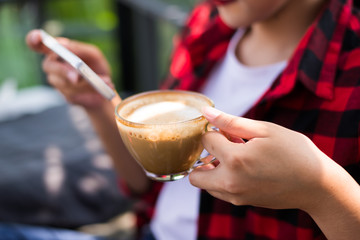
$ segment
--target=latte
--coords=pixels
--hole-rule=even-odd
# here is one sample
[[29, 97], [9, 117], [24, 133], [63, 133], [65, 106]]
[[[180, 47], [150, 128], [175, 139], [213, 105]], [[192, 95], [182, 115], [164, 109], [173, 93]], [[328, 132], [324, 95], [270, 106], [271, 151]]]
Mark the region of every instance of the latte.
[[212, 101], [204, 96], [196, 93], [181, 91], [156, 91], [148, 93], [136, 95], [125, 100], [117, 107], [116, 118], [119, 131], [124, 142], [129, 151], [144, 169], [149, 176], [157, 180], [169, 180], [162, 177], [176, 175], [185, 176], [197, 160], [203, 149], [201, 142], [201, 137], [204, 131], [207, 121], [201, 114], [200, 110], [204, 106], [212, 106]]

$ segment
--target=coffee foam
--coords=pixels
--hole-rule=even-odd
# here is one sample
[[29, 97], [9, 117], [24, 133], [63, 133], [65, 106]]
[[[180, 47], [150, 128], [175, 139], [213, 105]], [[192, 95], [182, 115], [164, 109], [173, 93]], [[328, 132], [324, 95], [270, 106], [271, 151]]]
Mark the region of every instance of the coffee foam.
[[117, 122], [119, 129], [122, 129], [123, 133], [127, 133], [131, 137], [142, 139], [155, 142], [156, 141], [170, 141], [168, 140], [174, 141], [195, 135], [205, 131], [206, 119], [204, 118], [199, 121], [190, 123], [191, 122], [183, 122], [179, 124], [170, 125], [152, 125], [152, 128], [140, 127], [134, 128]]
[[189, 120], [197, 118], [201, 116], [201, 114], [198, 109], [189, 106], [179, 101], [163, 101], [161, 102], [153, 103], [141, 107], [137, 109], [126, 118], [129, 121], [138, 123], [153, 124], [164, 124], [180, 122]]
[[[180, 92], [173, 92], [171, 93], [155, 94], [139, 96], [135, 99], [130, 99], [123, 107], [118, 110], [118, 115], [130, 122], [125, 122], [117, 121], [118, 128], [122, 130], [120, 132], [129, 136], [152, 141], [162, 141], [173, 140], [175, 141], [184, 138], [189, 137], [204, 131], [207, 120], [203, 117], [201, 117], [200, 109], [204, 106], [212, 105], [205, 99], [192, 94], [184, 94]], [[171, 102], [171, 105], [174, 104], [179, 108], [183, 108], [185, 106], [192, 109], [192, 111], [196, 111], [196, 117], [189, 113], [181, 114], [183, 119], [185, 115], [187, 120], [178, 121], [178, 123], [172, 124], [155, 124], [143, 125], [135, 119], [135, 112], [139, 109], [149, 105], [158, 106], [146, 111], [152, 114], [157, 113], [160, 111], [164, 111], [166, 116], [175, 115], [172, 110], [176, 107], [170, 107], [170, 104], [166, 103], [167, 106], [163, 107], [159, 107], [158, 103], [162, 103], [164, 102]], [[139, 118], [143, 116], [147, 116], [147, 113], [142, 113]], [[198, 120], [192, 121], [185, 121], [196, 118]], [[134, 116], [129, 119], [129, 116], [134, 114]], [[141, 125], [132, 124], [137, 122]], [[164, 109], [168, 109], [165, 112]]]

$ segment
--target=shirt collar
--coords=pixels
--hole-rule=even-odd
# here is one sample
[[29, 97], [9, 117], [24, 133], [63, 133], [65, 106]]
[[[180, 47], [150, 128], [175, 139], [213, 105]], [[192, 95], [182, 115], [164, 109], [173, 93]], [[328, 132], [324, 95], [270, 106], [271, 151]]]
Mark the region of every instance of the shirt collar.
[[352, 0], [331, 0], [322, 11], [315, 22], [309, 28], [297, 48], [277, 84], [273, 88], [269, 97], [278, 97], [289, 93], [294, 87], [296, 82], [300, 82], [309, 90], [319, 97], [327, 99], [332, 99], [334, 94], [334, 83], [336, 75], [336, 67], [341, 49], [346, 27], [349, 21], [351, 16]]

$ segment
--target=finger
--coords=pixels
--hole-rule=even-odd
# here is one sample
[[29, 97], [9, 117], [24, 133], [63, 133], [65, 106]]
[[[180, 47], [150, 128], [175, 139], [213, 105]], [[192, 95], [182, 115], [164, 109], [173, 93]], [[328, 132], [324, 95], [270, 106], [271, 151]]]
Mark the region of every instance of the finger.
[[215, 160], [215, 158], [211, 155], [209, 155], [205, 157], [200, 159], [202, 165], [197, 166], [196, 168], [208, 169], [212, 169], [216, 167], [216, 165], [213, 165], [213, 163]]
[[231, 134], [231, 135], [246, 139], [251, 139], [257, 137], [265, 137], [269, 135], [269, 123], [261, 121], [253, 120], [241, 117], [237, 117], [232, 115], [227, 114], [216, 109], [211, 107], [205, 107], [202, 111], [204, 115], [210, 123], [217, 127], [221, 130]]
[[220, 166], [214, 168], [202, 167], [195, 168], [189, 175], [189, 180], [191, 184], [198, 188], [207, 190], [208, 191], [218, 191], [217, 181], [219, 180], [217, 175], [217, 170]]
[[49, 74], [47, 77], [47, 80], [49, 84], [55, 88], [60, 90], [61, 91], [67, 86], [66, 79], [63, 78], [57, 75], [53, 74]]
[[234, 193], [230, 191], [225, 187], [229, 185], [225, 183], [227, 180], [223, 172], [223, 168], [221, 165], [217, 167], [212, 169], [197, 168], [189, 174], [189, 180], [192, 185], [198, 188], [206, 190], [210, 194], [216, 198], [229, 202], [236, 205], [241, 205], [245, 204], [245, 199], [241, 196], [241, 192]]
[[57, 75], [62, 78], [68, 80], [73, 83], [77, 83], [79, 81], [80, 77], [80, 76], [70, 65], [59, 60], [56, 54], [48, 54], [50, 55], [46, 56], [44, 60], [42, 65], [44, 72], [45, 72], [52, 75]]
[[111, 76], [104, 75], [106, 76], [99, 75], [104, 82], [110, 87], [114, 89], [115, 89], [115, 87], [110, 77]]
[[222, 134], [216, 131], [212, 131], [204, 134], [202, 138], [202, 143], [205, 149], [213, 156], [220, 161], [227, 158], [229, 152], [231, 152], [235, 150], [233, 149], [239, 145], [230, 141]]
[[240, 154], [242, 152], [235, 149], [245, 146], [242, 144], [234, 143], [230, 141], [222, 134], [216, 131], [212, 131], [204, 134], [202, 139], [203, 145], [208, 152], [218, 160], [212, 167], [206, 167], [204, 166], [194, 169], [190, 175], [190, 178], [193, 185], [203, 189], [214, 191], [220, 191], [221, 183], [224, 179], [223, 178], [222, 172], [226, 169], [227, 161], [229, 158], [229, 153], [236, 151]]
[[26, 43], [29, 47], [31, 49], [39, 53], [48, 54], [50, 51], [42, 42], [40, 31], [40, 30], [35, 29], [37, 30], [32, 30], [27, 34], [25, 39]]
[[63, 78], [58, 75], [54, 74], [50, 74], [46, 77], [50, 85], [54, 87], [62, 93], [67, 100], [68, 102], [73, 103], [78, 102], [85, 103], [89, 105], [91, 105], [94, 103], [98, 102], [101, 97], [97, 94], [94, 94], [94, 91], [89, 91], [90, 86], [86, 85], [85, 87], [84, 84], [86, 84], [82, 81], [75, 85]]
[[224, 131], [220, 130], [221, 133], [230, 141], [236, 143], [245, 143], [245, 141], [241, 138], [239, 137]]

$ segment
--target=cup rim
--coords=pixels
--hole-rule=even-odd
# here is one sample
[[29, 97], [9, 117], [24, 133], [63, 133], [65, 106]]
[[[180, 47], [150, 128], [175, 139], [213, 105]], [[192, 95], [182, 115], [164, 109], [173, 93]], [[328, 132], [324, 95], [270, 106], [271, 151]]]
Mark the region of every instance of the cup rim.
[[121, 122], [125, 125], [131, 125], [131, 127], [137, 127], [139, 128], [159, 126], [168, 126], [178, 124], [182, 124], [195, 121], [200, 121], [206, 118], [202, 115], [196, 118], [191, 119], [177, 122], [175, 123], [167, 123], [153, 124], [141, 123], [130, 121], [120, 116], [118, 112], [120, 108], [126, 104], [134, 99], [142, 97], [142, 96], [159, 94], [166, 93], [171, 93], [186, 94], [200, 97], [204, 99], [209, 102], [209, 106], [215, 107], [214, 106], [214, 102], [209, 98], [203, 94], [197, 92], [185, 90], [154, 90], [150, 91], [147, 91], [132, 95], [132, 96], [126, 98], [119, 103], [115, 108], [115, 116], [117, 120]]

